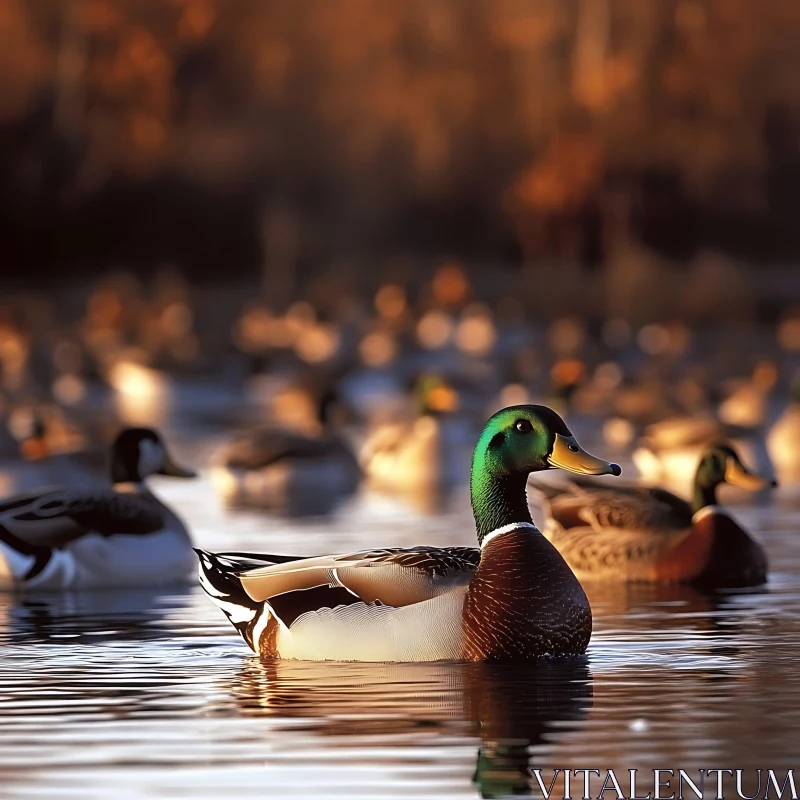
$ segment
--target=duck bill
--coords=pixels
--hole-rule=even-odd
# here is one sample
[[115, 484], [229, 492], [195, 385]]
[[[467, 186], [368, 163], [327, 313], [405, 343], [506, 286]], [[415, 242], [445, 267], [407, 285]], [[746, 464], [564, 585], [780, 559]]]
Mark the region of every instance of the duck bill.
[[184, 468], [174, 462], [169, 454], [166, 453], [162, 467], [157, 474], [179, 478], [193, 478], [197, 477], [197, 473], [192, 470]]
[[548, 459], [548, 463], [553, 467], [559, 468], [578, 474], [598, 476], [603, 475], [613, 475], [618, 476], [622, 473], [619, 465], [598, 458], [585, 451], [577, 442], [575, 437], [556, 434], [552, 452]]
[[739, 463], [729, 459], [725, 471], [725, 481], [731, 484], [750, 491], [759, 491], [773, 485], [773, 482], [759, 475], [751, 473]]

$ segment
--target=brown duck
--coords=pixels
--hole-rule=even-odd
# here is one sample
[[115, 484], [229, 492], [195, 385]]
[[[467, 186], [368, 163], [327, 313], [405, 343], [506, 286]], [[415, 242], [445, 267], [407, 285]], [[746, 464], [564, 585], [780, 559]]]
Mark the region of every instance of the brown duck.
[[710, 588], [755, 586], [767, 580], [767, 560], [763, 549], [726, 509], [717, 504], [716, 493], [720, 484], [727, 483], [755, 491], [777, 484], [748, 471], [733, 448], [725, 443], [710, 447], [702, 456], [695, 475], [691, 504], [662, 488], [607, 487], [587, 482], [574, 482], [568, 489], [538, 486], [547, 499], [545, 511], [548, 515], [545, 533], [580, 579], [610, 579], [637, 582], [691, 583]]

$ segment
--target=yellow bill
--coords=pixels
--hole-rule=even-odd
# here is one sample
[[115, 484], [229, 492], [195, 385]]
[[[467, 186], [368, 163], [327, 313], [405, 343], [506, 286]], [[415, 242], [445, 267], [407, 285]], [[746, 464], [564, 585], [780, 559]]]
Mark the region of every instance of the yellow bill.
[[743, 465], [732, 458], [729, 458], [726, 465], [725, 474], [725, 481], [731, 484], [750, 491], [758, 491], [773, 486], [777, 486], [776, 482], [759, 475], [754, 474], [745, 469]]
[[549, 465], [575, 473], [587, 475], [613, 475], [618, 476], [622, 473], [619, 465], [598, 458], [585, 451], [578, 443], [575, 437], [556, 434], [552, 452], [548, 459]]

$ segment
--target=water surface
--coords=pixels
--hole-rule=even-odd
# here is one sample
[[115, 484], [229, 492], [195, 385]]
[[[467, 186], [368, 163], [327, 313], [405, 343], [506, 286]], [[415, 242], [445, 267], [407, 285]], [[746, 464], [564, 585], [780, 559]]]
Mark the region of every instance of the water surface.
[[[18, 598], [0, 596], [0, 783], [3, 797], [370, 797], [498, 797], [532, 792], [529, 768], [613, 768], [623, 773], [630, 768], [796, 768], [800, 735], [800, 558], [795, 540], [800, 511], [787, 502], [735, 509], [737, 514], [766, 545], [774, 568], [768, 590], [712, 597], [685, 588], [587, 587], [595, 614], [595, 632], [586, 659], [522, 667], [457, 664], [379, 664], [263, 662], [253, 656], [199, 589]], [[330, 521], [289, 522], [247, 513], [228, 514], [218, 506], [206, 482], [163, 482], [156, 487], [186, 517], [201, 547], [306, 553], [339, 551], [367, 545], [470, 542], [473, 535], [465, 498], [458, 498], [446, 514], [425, 517], [378, 498], [360, 498]], [[200, 459], [210, 439], [187, 449]]]

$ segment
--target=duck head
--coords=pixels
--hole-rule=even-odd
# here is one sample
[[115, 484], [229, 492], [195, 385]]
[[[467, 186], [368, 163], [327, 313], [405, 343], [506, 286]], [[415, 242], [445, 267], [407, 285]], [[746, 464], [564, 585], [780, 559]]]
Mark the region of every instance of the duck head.
[[491, 531], [512, 523], [531, 521], [525, 491], [528, 476], [532, 472], [558, 468], [585, 475], [621, 475], [621, 468], [617, 465], [593, 456], [581, 447], [561, 417], [551, 409], [540, 405], [517, 405], [502, 409], [489, 419], [480, 437], [473, 456], [471, 482], [471, 496], [479, 542]]
[[138, 483], [155, 474], [184, 478], [196, 478], [196, 473], [180, 466], [172, 459], [159, 433], [150, 428], [128, 428], [119, 433], [111, 448], [110, 470], [112, 483]]
[[581, 447], [561, 417], [549, 407], [538, 405], [518, 405], [505, 408], [493, 415], [487, 422], [475, 452], [496, 470], [527, 475], [532, 472], [555, 468], [586, 475], [621, 475], [621, 468], [616, 464], [605, 461], [590, 454]]
[[750, 491], [757, 491], [778, 485], [776, 481], [753, 473], [746, 468], [735, 449], [730, 444], [718, 443], [708, 448], [703, 455], [697, 468], [693, 501], [694, 511], [716, 503], [716, 488], [723, 483], [728, 483]]

